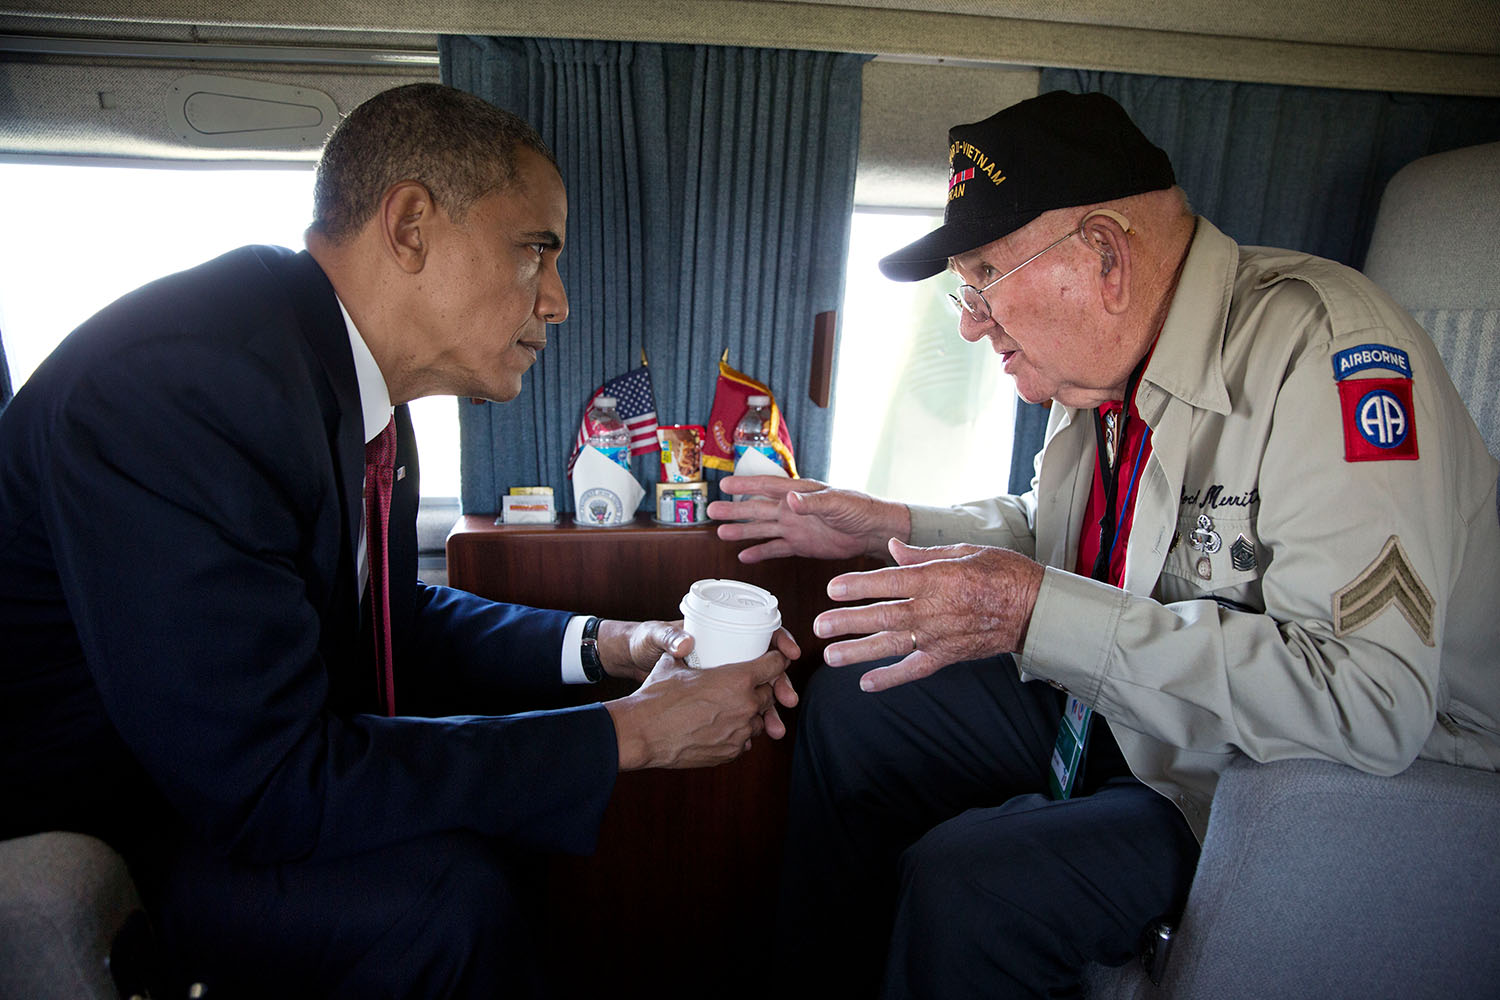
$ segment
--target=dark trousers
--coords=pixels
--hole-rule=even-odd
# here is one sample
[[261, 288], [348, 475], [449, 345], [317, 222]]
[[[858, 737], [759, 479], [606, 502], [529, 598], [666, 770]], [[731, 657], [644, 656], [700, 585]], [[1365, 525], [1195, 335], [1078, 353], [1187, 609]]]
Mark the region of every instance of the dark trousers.
[[1130, 776], [1101, 719], [1097, 720], [1081, 794], [1062, 802], [1047, 797], [1047, 767], [1061, 714], [1062, 696], [1044, 683], [1021, 683], [1010, 657], [950, 666], [929, 678], [873, 696], [858, 689], [862, 668], [822, 668], [809, 683], [799, 721], [774, 951], [778, 978], [799, 996], [923, 998], [1079, 996], [1081, 971], [1090, 960], [1116, 965], [1131, 959], [1149, 922], [1181, 909], [1195, 869], [1199, 845], [1174, 805]]
[[179, 854], [153, 892], [151, 907], [176, 989], [167, 995], [186, 996], [186, 983], [205, 982], [210, 1000], [239, 997], [392, 998], [464, 998], [531, 997], [537, 995], [535, 947], [528, 930], [538, 919], [540, 900], [532, 897], [525, 859], [504, 855], [493, 842], [469, 833], [445, 833], [342, 859], [261, 866], [230, 862], [202, 851]]

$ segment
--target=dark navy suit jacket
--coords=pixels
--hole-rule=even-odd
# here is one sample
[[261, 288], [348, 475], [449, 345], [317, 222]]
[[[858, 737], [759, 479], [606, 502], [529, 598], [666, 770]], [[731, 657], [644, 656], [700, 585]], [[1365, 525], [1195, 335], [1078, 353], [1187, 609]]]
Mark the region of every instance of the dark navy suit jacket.
[[417, 467], [405, 407], [397, 408], [403, 478], [393, 499], [391, 538], [397, 718], [380, 717], [355, 568], [364, 456], [361, 410], [347, 332], [331, 286], [312, 257], [276, 248], [248, 247], [130, 293], [82, 325], [37, 371], [0, 416], [0, 836], [60, 828], [100, 833], [127, 851], [185, 836], [254, 863], [341, 856], [440, 831], [468, 829], [530, 847], [589, 851], [618, 766], [614, 728], [601, 706], [497, 717], [452, 714], [556, 690], [566, 613], [495, 604], [461, 592], [416, 583]]

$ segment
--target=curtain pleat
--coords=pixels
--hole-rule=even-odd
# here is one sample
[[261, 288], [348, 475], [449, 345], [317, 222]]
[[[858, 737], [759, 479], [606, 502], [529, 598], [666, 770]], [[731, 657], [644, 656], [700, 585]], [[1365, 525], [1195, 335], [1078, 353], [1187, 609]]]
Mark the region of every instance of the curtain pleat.
[[[721, 356], [727, 348], [730, 364], [771, 386], [785, 414], [803, 474], [820, 477], [827, 469], [830, 415], [807, 398], [815, 315], [841, 305], [858, 142], [861, 56], [815, 52], [562, 40], [447, 37], [440, 40], [442, 79], [532, 121], [554, 152], [569, 193], [568, 234], [560, 266], [571, 304], [568, 322], [550, 329], [549, 345], [515, 401], [501, 406], [461, 403], [462, 503], [466, 511], [490, 511], [510, 485], [551, 485], [564, 510], [572, 505], [565, 470], [585, 401], [602, 382], [637, 366], [643, 349], [650, 364], [660, 423], [706, 423]], [[654, 456], [636, 458], [637, 477], [648, 484], [657, 477]]]

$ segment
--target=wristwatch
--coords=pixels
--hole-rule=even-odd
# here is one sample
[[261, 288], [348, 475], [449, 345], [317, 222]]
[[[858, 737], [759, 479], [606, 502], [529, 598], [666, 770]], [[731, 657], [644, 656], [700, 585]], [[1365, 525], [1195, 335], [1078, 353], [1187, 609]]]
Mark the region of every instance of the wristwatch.
[[591, 683], [597, 683], [603, 678], [604, 673], [597, 646], [597, 635], [601, 622], [600, 618], [591, 616], [584, 625], [581, 640], [580, 653], [582, 668], [586, 679]]

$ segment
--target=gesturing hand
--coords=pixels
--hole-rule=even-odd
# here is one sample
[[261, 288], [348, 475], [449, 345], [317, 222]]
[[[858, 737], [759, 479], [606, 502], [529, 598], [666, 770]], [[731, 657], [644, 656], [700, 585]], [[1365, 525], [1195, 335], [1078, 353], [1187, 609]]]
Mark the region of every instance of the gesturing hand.
[[878, 599], [881, 603], [826, 611], [814, 621], [814, 632], [821, 637], [862, 634], [860, 638], [833, 643], [825, 650], [825, 660], [831, 667], [901, 655], [899, 662], [867, 672], [860, 682], [863, 690], [878, 691], [924, 677], [952, 663], [1014, 651], [1022, 646], [1043, 575], [1043, 566], [1010, 550], [967, 544], [925, 548], [912, 547], [893, 539], [889, 550], [899, 565], [867, 572], [838, 575], [828, 583], [828, 596], [839, 601]]
[[729, 476], [719, 483], [722, 492], [757, 496], [743, 501], [714, 501], [707, 509], [712, 518], [736, 523], [721, 524], [717, 530], [719, 538], [730, 541], [767, 540], [740, 551], [738, 558], [746, 564], [791, 555], [828, 559], [883, 553], [888, 539], [909, 537], [911, 517], [907, 506], [848, 490], [834, 489], [812, 479]]

